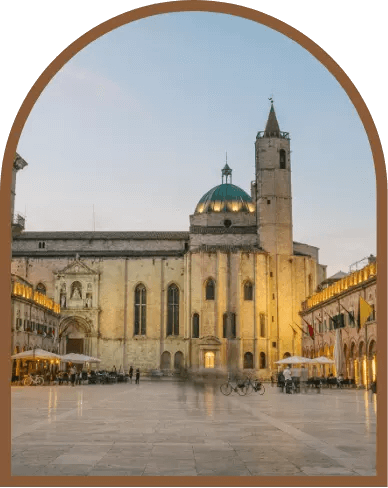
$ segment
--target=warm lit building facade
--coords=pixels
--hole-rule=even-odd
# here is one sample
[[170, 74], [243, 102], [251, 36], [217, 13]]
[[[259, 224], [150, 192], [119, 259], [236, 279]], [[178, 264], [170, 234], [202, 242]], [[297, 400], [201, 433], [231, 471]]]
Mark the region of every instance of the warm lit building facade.
[[[13, 354], [38, 348], [57, 353], [59, 348], [59, 337], [60, 309], [59, 305], [46, 296], [46, 287], [40, 282], [34, 287], [32, 284], [16, 275], [12, 275], [11, 316], [11, 349]], [[21, 361], [13, 361], [13, 374], [19, 377], [19, 369], [21, 366]]]
[[189, 232], [26, 232], [14, 239], [12, 271], [35, 284], [42, 283], [51, 297], [60, 304], [62, 316], [60, 326], [60, 353], [79, 352], [101, 357], [101, 368], [121, 367], [127, 370], [131, 364], [144, 370], [157, 368], [168, 369], [184, 367], [196, 369], [224, 367], [231, 364], [240, 369], [255, 369], [265, 378], [277, 366], [273, 363], [288, 354], [301, 354], [301, 333], [292, 325], [299, 322], [300, 305], [325, 277], [325, 267], [319, 264], [318, 248], [293, 241], [290, 146], [289, 133], [281, 132], [272, 105], [266, 128], [257, 134], [255, 144], [255, 161], [256, 175], [249, 194], [231, 183], [232, 171], [226, 163], [222, 171], [222, 183], [208, 191], [199, 201], [190, 220]]
[[[368, 265], [339, 279], [322, 290], [308, 298], [303, 304], [303, 309], [301, 313], [303, 328], [305, 332], [303, 342], [303, 355], [310, 358], [324, 356], [334, 360], [335, 329], [334, 320], [342, 325], [341, 330], [343, 361], [342, 373], [346, 379], [352, 379], [356, 385], [366, 386], [376, 378], [377, 370], [376, 354], [377, 348], [377, 292], [376, 288], [377, 274], [377, 262], [370, 256]], [[358, 315], [360, 296], [371, 306], [373, 310], [364, 327], [359, 328], [359, 319]], [[314, 340], [309, 336], [306, 322], [313, 326], [315, 334]], [[325, 366], [326, 374], [330, 371], [337, 375], [334, 366]]]

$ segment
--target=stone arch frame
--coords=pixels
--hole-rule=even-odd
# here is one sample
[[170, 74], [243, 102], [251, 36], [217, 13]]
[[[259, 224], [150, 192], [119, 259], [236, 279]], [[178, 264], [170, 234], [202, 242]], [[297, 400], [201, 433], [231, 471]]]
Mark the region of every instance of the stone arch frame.
[[[133, 326], [133, 335], [136, 336], [141, 335], [146, 336], [147, 326], [147, 313], [148, 297], [148, 293], [149, 289], [143, 281], [139, 281], [134, 285], [132, 290], [133, 302], [133, 321], [134, 319]], [[139, 327], [136, 333], [136, 292], [139, 287], [143, 287], [145, 291], [145, 320], [144, 329], [142, 326], [143, 311], [141, 311]]]
[[[254, 299], [254, 285], [253, 281], [249, 278], [247, 278], [243, 281], [242, 286], [242, 294], [244, 301], [253, 301]], [[249, 293], [251, 294], [251, 298], [247, 298], [246, 294], [247, 288], [249, 285]]]
[[[211, 276], [209, 276], [204, 282], [203, 286], [204, 290], [204, 297], [205, 301], [212, 301], [216, 300], [216, 280]], [[213, 296], [212, 298], [208, 298], [208, 286], [212, 283], [213, 285]]]
[[[76, 315], [66, 316], [60, 323], [59, 326], [59, 331], [58, 335], [59, 343], [60, 350], [63, 349], [63, 341], [66, 332], [71, 325], [76, 327], [74, 328], [82, 334], [84, 339], [93, 335], [93, 327], [91, 323], [83, 317]], [[85, 341], [84, 344], [85, 347]]]
[[[166, 296], [166, 337], [173, 336], [180, 336], [180, 321], [181, 323], [180, 317], [182, 308], [181, 305], [181, 296], [182, 292], [180, 287], [176, 281], [171, 281], [166, 284], [166, 292], [165, 290]], [[170, 319], [169, 296], [169, 292], [172, 287], [175, 287], [178, 291], [178, 312], [177, 316], [178, 320], [177, 326], [173, 320], [171, 327], [170, 331], [169, 317]]]

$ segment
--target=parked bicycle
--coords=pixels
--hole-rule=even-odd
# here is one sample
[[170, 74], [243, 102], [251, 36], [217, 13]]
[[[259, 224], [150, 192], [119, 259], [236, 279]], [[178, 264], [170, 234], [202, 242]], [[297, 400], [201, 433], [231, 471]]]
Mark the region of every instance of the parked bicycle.
[[220, 386], [220, 392], [227, 396], [234, 392], [238, 393], [239, 395], [243, 396], [247, 394], [248, 388], [245, 382], [246, 381], [236, 380], [234, 385], [228, 376], [228, 381]]
[[262, 395], [265, 393], [265, 389], [260, 380], [260, 379], [255, 378], [247, 377], [245, 383], [247, 387], [247, 394], [252, 394], [250, 393], [256, 392]]
[[39, 375], [32, 375], [30, 374], [24, 378], [23, 383], [24, 386], [32, 386], [32, 385], [36, 386], [40, 386], [44, 384], [44, 380], [43, 376]]

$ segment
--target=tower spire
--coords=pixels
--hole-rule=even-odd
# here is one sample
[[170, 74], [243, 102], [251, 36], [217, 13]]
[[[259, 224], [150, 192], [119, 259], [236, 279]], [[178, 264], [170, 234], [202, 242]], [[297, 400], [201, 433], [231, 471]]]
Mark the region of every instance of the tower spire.
[[280, 137], [280, 130], [275, 111], [273, 103], [274, 103], [272, 97], [268, 99], [271, 101], [271, 106], [266, 126], [264, 134], [264, 137]]
[[221, 171], [222, 171], [222, 183], [224, 183], [224, 176], [225, 178], [225, 183], [228, 183], [228, 177], [230, 177], [230, 184], [232, 181], [232, 169], [228, 166], [227, 161], [227, 151], [226, 154], [226, 163], [224, 167]]

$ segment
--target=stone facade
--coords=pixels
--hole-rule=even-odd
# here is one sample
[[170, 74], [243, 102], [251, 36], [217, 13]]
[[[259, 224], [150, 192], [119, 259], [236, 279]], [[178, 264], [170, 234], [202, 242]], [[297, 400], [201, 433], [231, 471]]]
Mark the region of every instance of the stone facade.
[[101, 357], [101, 368], [128, 369], [131, 364], [144, 370], [187, 367], [195, 369], [230, 366], [257, 370], [262, 377], [268, 377], [275, 366], [274, 362], [287, 354], [301, 354], [302, 337], [294, 323], [299, 323], [300, 304], [325, 277], [325, 268], [319, 264], [317, 247], [292, 242], [290, 143], [287, 134], [267, 129], [273, 127], [276, 117], [272, 106], [265, 133], [257, 134], [256, 179], [251, 189], [251, 196], [227, 181], [232, 171], [226, 164], [223, 170], [223, 183], [203, 196], [190, 219], [190, 232], [25, 232], [13, 241], [13, 271], [34, 283], [43, 282], [48, 294], [61, 304], [60, 353], [79, 352]]

